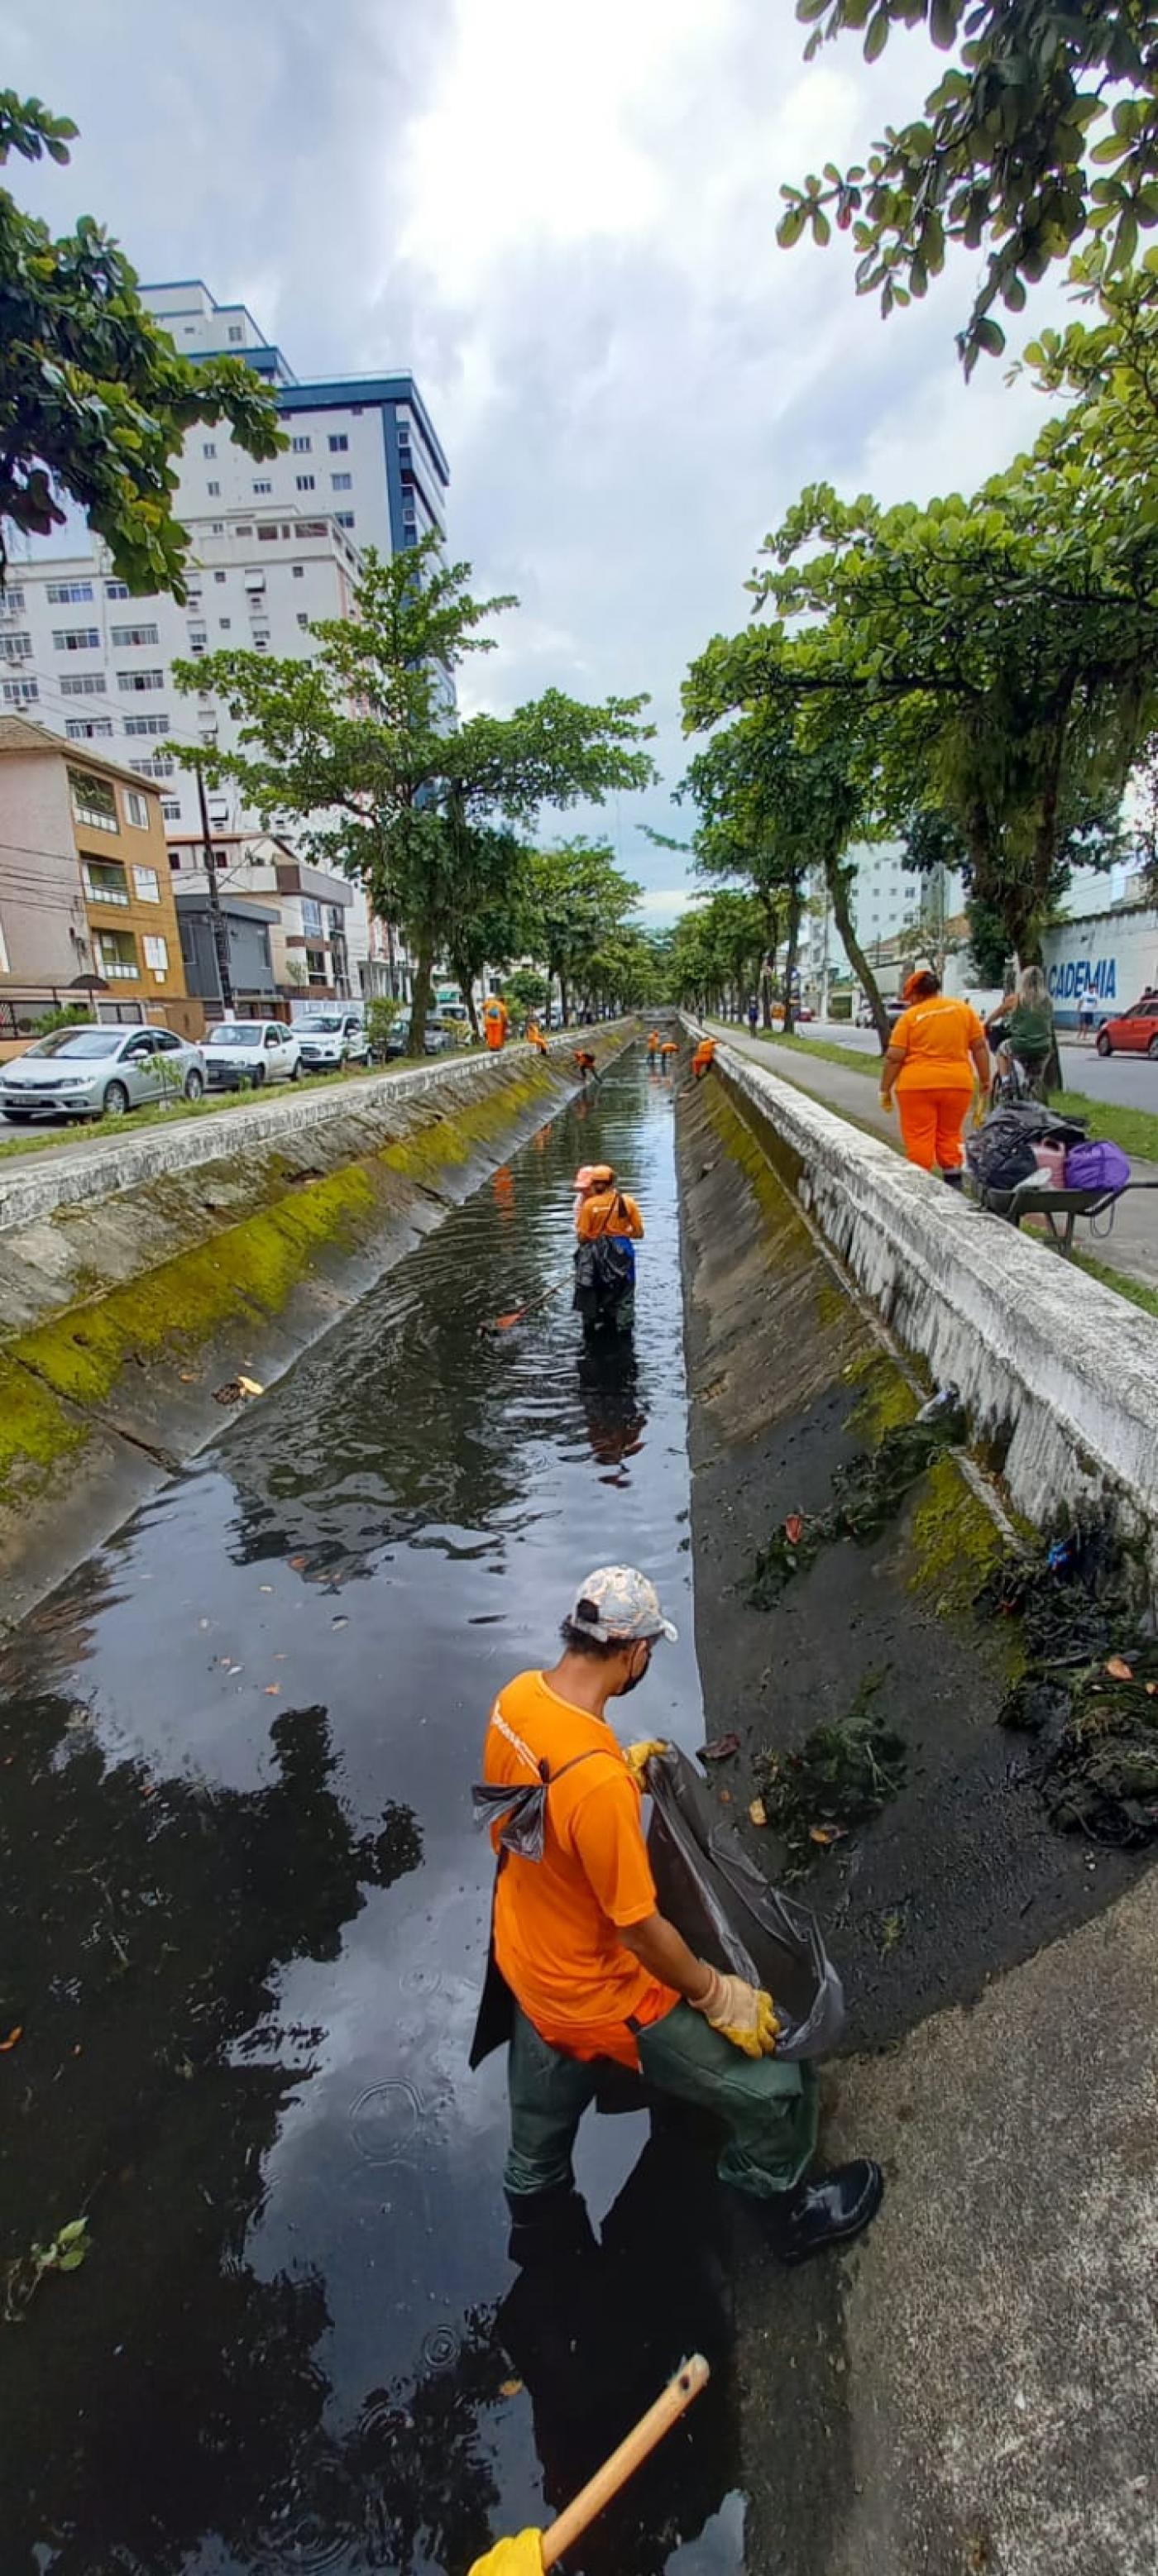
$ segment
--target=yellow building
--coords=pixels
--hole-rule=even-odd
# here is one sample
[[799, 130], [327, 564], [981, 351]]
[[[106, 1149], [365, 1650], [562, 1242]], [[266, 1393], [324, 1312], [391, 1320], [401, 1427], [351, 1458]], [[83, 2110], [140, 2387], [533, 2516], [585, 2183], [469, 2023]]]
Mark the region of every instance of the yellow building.
[[[84, 746], [82, 750], [22, 717], [0, 719], [0, 989], [79, 982], [82, 976], [106, 987], [103, 1015], [138, 1016], [165, 1021], [187, 1034], [199, 1034], [204, 1014], [188, 998], [159, 791], [156, 785]], [[47, 928], [60, 912], [59, 960], [43, 953]]]

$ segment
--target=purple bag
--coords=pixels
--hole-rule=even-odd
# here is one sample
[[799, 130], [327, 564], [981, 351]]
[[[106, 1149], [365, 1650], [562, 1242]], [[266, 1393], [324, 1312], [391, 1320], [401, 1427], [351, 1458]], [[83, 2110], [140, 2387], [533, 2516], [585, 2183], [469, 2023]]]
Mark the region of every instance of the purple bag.
[[1092, 1141], [1073, 1146], [1067, 1153], [1065, 1165], [1065, 1184], [1066, 1188], [1117, 1191], [1123, 1188], [1130, 1179], [1130, 1163], [1124, 1151], [1111, 1141]]

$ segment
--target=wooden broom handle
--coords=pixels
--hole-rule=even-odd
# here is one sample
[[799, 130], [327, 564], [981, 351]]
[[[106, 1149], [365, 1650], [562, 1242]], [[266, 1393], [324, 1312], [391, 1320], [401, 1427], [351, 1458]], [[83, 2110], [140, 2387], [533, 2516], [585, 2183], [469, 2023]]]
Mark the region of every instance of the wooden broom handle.
[[581, 2491], [541, 2535], [543, 2569], [553, 2567], [609, 2503], [705, 2387], [711, 2374], [705, 2357], [696, 2354], [682, 2364], [665, 2389]]

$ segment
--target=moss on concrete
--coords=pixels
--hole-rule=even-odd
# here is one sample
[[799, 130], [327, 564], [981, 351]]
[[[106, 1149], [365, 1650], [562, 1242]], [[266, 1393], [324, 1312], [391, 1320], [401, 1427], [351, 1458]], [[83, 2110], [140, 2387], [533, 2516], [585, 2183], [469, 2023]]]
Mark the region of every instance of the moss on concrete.
[[51, 1389], [16, 1361], [0, 1357], [0, 1487], [11, 1477], [22, 1493], [41, 1484], [50, 1468], [87, 1436], [86, 1426], [72, 1416]]

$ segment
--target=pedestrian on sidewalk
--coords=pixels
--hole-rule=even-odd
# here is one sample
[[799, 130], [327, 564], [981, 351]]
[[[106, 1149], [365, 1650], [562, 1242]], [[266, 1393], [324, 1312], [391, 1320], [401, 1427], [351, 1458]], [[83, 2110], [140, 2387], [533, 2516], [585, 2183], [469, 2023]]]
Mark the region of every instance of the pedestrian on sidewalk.
[[599, 1568], [581, 1584], [562, 1626], [562, 1655], [550, 1671], [524, 1671], [501, 1691], [490, 1714], [480, 1799], [490, 1811], [497, 1862], [490, 1976], [472, 2063], [495, 2042], [494, 2004], [507, 2007], [511, 2141], [505, 2169], [514, 2261], [549, 2257], [586, 2219], [574, 2182], [572, 2150], [582, 2115], [594, 2097], [603, 2060], [641, 2073], [650, 2087], [715, 2114], [726, 2131], [719, 2176], [762, 2207], [774, 2252], [791, 2264], [860, 2233], [876, 2213], [883, 2189], [879, 2167], [864, 2159], [809, 2178], [818, 2128], [813, 2070], [775, 2055], [779, 2028], [771, 1998], [738, 1976], [722, 1974], [702, 1961], [660, 1912], [641, 1821], [643, 1773], [655, 1740], [620, 1748], [606, 1716], [607, 1706], [644, 1682], [657, 1642], [677, 1636], [649, 1579], [635, 1568]]
[[904, 1009], [893, 1027], [881, 1069], [880, 1105], [891, 1112], [895, 1091], [906, 1157], [928, 1172], [938, 1166], [948, 1186], [963, 1187], [963, 1129], [976, 1081], [986, 1093], [990, 1076], [989, 1054], [982, 1022], [970, 1004], [942, 995], [939, 976], [930, 966], [916, 969], [903, 988]]
[[509, 1027], [509, 1013], [506, 1003], [499, 994], [492, 994], [485, 1005], [483, 1014], [486, 1044], [489, 1051], [501, 1051], [505, 1043]]

